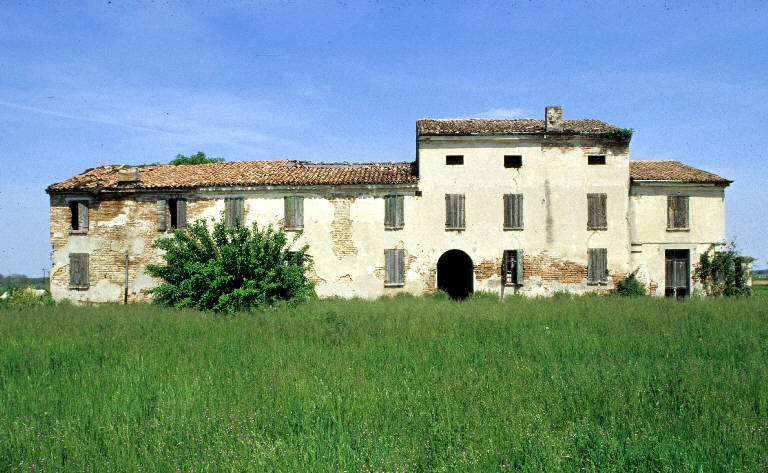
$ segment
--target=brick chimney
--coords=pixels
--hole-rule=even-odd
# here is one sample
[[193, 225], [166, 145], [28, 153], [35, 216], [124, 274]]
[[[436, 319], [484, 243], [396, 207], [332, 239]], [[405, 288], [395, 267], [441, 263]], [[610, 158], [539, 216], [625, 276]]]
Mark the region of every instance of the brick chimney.
[[118, 170], [118, 184], [125, 184], [134, 183], [139, 181], [139, 169], [136, 167], [124, 167]]
[[562, 131], [562, 126], [563, 122], [562, 117], [562, 107], [558, 106], [545, 107], [545, 130], [548, 132], [558, 132]]

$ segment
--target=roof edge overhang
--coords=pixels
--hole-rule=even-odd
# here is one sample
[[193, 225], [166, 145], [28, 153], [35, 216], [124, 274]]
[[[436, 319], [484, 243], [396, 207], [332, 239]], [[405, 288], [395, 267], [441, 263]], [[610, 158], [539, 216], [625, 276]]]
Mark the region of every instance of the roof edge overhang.
[[212, 186], [168, 187], [130, 187], [87, 189], [68, 189], [52, 190], [46, 187], [46, 192], [51, 195], [55, 194], [59, 195], [66, 194], [91, 195], [103, 194], [164, 193], [197, 192], [205, 193], [220, 192], [252, 192], [269, 191], [326, 190], [330, 188], [338, 188], [359, 190], [400, 189], [418, 189], [418, 181], [410, 183], [364, 184], [329, 184], [307, 185], [272, 185]]
[[671, 185], [689, 187], [727, 187], [734, 181], [726, 180], [723, 182], [690, 182], [678, 180], [660, 180], [638, 179], [630, 178], [630, 185], [651, 186], [660, 186]]

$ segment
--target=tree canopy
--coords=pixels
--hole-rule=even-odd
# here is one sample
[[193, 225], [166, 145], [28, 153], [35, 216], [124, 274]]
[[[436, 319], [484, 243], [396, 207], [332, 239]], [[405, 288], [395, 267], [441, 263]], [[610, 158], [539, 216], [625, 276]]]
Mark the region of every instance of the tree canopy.
[[176, 158], [169, 162], [169, 164], [174, 165], [199, 164], [219, 163], [226, 161], [222, 158], [215, 158], [207, 157], [205, 153], [199, 152], [195, 154], [190, 156], [185, 156], [181, 154], [177, 154]]

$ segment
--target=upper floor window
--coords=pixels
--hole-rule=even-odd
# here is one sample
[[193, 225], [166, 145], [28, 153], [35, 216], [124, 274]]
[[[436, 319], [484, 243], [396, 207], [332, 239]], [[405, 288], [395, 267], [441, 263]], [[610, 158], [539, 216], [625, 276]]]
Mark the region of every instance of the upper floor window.
[[404, 196], [400, 195], [389, 195], [385, 197], [385, 229], [402, 229], [404, 225]]
[[284, 228], [287, 230], [300, 230], [304, 228], [303, 215], [303, 197], [297, 196], [286, 196], [284, 199]]
[[385, 286], [394, 286], [396, 287], [404, 285], [404, 249], [385, 249]]
[[504, 200], [504, 230], [519, 230], [523, 229], [523, 194], [506, 194], [503, 196]]
[[84, 233], [88, 231], [89, 227], [89, 208], [87, 200], [78, 200], [69, 202], [69, 206], [71, 215], [71, 230]]
[[606, 163], [606, 159], [605, 155], [589, 155], [588, 158], [588, 165], [605, 165]]
[[446, 158], [446, 165], [463, 165], [464, 163], [464, 156], [462, 155], [447, 155]]
[[186, 199], [169, 199], [167, 200], [157, 200], [157, 227], [158, 231], [166, 231], [167, 228], [175, 229], [176, 228], [182, 229], [186, 227]]
[[591, 283], [595, 283], [606, 282], [608, 274], [607, 267], [607, 249], [603, 248], [590, 248], [588, 251], [588, 281]]
[[244, 198], [225, 198], [225, 224], [229, 227], [244, 225]]
[[523, 250], [504, 250], [502, 265], [502, 280], [505, 285], [523, 285]]
[[518, 155], [504, 155], [504, 168], [520, 168], [522, 165], [522, 156]]
[[588, 206], [588, 215], [587, 230], [607, 230], [607, 195], [603, 193], [593, 193], [587, 194]]
[[685, 230], [689, 229], [689, 196], [667, 196], [667, 230]]
[[445, 224], [447, 230], [461, 230], [465, 228], [465, 198], [464, 194], [445, 194], [446, 210], [446, 217]]

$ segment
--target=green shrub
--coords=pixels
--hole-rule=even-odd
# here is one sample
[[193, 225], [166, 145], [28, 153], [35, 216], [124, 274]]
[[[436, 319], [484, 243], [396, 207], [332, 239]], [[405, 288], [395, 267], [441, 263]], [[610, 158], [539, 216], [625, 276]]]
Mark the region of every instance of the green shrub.
[[298, 233], [291, 242], [282, 228], [259, 228], [255, 222], [251, 228], [239, 225], [227, 227], [223, 221], [214, 222], [212, 234], [203, 220], [198, 220], [188, 226], [188, 232], [177, 230], [172, 236], [157, 240], [153, 246], [164, 251], [165, 265], [147, 265], [148, 273], [163, 280], [162, 284], [151, 290], [155, 302], [164, 305], [231, 313], [281, 301], [301, 302], [314, 295], [314, 285], [306, 278], [306, 272], [312, 265], [305, 246], [294, 250], [290, 249], [298, 238]]
[[636, 278], [637, 271], [633, 271], [625, 280], [616, 284], [616, 288], [613, 292], [618, 295], [628, 297], [635, 297], [644, 296], [646, 293], [646, 286]]
[[624, 142], [629, 142], [633, 135], [634, 129], [630, 128], [628, 129], [620, 128], [616, 128], [602, 133], [602, 136], [607, 139]]
[[10, 308], [18, 310], [53, 304], [50, 296], [47, 292], [43, 295], [39, 295], [32, 291], [35, 289], [31, 287], [25, 287], [23, 288], [16, 288], [11, 290], [8, 298], [4, 301], [4, 305]]
[[726, 296], [751, 295], [751, 288], [748, 284], [750, 273], [749, 263], [753, 260], [739, 254], [733, 241], [722, 251], [716, 251], [714, 243], [700, 256], [699, 264], [694, 273], [694, 278], [703, 284], [706, 294], [714, 296]]
[[199, 164], [203, 164], [216, 163], [224, 162], [224, 158], [210, 158], [206, 156], [204, 152], [199, 152], [195, 154], [190, 156], [186, 156], [179, 154], [177, 154], [176, 158], [169, 162], [169, 164], [174, 165]]

